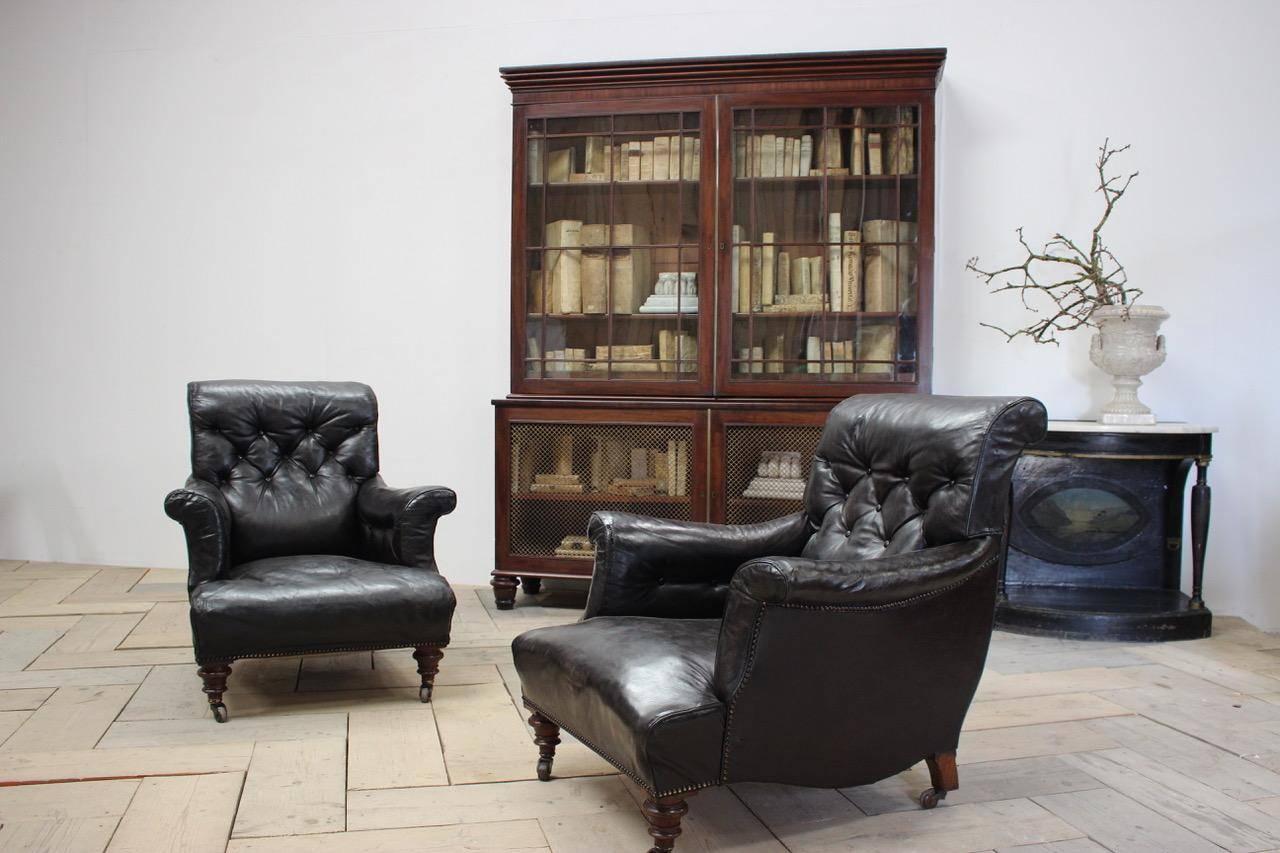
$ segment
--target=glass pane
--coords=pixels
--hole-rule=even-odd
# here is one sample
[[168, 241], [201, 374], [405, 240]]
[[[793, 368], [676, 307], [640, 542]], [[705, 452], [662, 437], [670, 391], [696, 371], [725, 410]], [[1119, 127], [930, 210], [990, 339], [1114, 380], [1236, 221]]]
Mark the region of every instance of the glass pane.
[[1062, 550], [1088, 552], [1107, 551], [1120, 547], [1140, 532], [1145, 519], [1140, 507], [1115, 492], [1093, 487], [1073, 486], [1050, 492], [1021, 514], [1033, 533]]
[[751, 381], [915, 382], [918, 251], [917, 110], [916, 106], [742, 109], [734, 112], [733, 152], [732, 249], [728, 275], [734, 323], [731, 335], [733, 378], [750, 377]]
[[823, 110], [819, 108], [777, 108], [773, 109], [754, 109], [754, 126], [759, 127], [819, 128], [823, 123]]
[[608, 135], [568, 136], [553, 137], [543, 140], [530, 140], [528, 151], [529, 160], [528, 171], [531, 183], [542, 183], [544, 177], [546, 183], [555, 185], [572, 184], [600, 184], [609, 182], [614, 158], [610, 149]]
[[526, 376], [593, 381], [698, 381], [697, 298], [700, 237], [699, 189], [701, 145], [698, 112], [548, 118], [530, 126], [546, 134], [528, 141], [530, 185], [526, 194], [527, 306]]
[[698, 195], [694, 188], [677, 183], [655, 184], [644, 183], [632, 186], [618, 185], [613, 191], [614, 231], [615, 241], [625, 245], [675, 245], [680, 244], [697, 245], [699, 232]]
[[679, 131], [681, 124], [681, 116], [677, 113], [661, 113], [657, 114], [622, 114], [615, 116], [614, 133], [636, 132]]
[[548, 135], [598, 133], [608, 134], [613, 127], [613, 117], [609, 115], [596, 115], [594, 116], [582, 116], [550, 118], [546, 120], [546, 131]]

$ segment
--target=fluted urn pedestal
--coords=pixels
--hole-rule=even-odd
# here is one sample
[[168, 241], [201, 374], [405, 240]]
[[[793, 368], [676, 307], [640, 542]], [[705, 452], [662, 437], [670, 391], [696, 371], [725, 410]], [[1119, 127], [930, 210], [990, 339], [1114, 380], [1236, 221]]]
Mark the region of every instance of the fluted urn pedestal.
[[1137, 392], [1142, 383], [1141, 378], [1161, 365], [1166, 359], [1165, 337], [1158, 334], [1160, 326], [1170, 315], [1165, 309], [1155, 306], [1119, 305], [1099, 307], [1092, 316], [1100, 328], [1092, 337], [1090, 358], [1095, 365], [1112, 376], [1115, 393], [1113, 400], [1101, 409], [1098, 422], [1104, 424], [1142, 425], [1157, 423], [1155, 414], [1138, 399]]

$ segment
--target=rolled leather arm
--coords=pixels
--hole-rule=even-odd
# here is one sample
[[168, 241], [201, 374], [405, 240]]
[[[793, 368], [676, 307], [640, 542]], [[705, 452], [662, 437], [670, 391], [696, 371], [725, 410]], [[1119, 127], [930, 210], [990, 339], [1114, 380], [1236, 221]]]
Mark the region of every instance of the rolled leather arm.
[[389, 488], [380, 476], [362, 484], [357, 496], [357, 510], [361, 518], [366, 551], [370, 557], [383, 562], [434, 569], [434, 532], [439, 518], [452, 512], [456, 506], [456, 492], [443, 486], [428, 486], [398, 489]]
[[718, 695], [727, 700], [741, 682], [761, 628], [763, 610], [766, 606], [837, 611], [880, 611], [904, 607], [961, 586], [984, 569], [993, 569], [999, 554], [999, 537], [986, 536], [917, 551], [860, 561], [831, 561], [789, 557], [764, 557], [745, 563], [733, 576], [719, 642], [715, 677]]
[[188, 588], [192, 589], [201, 582], [217, 578], [229, 568], [231, 556], [231, 515], [225, 498], [217, 486], [194, 477], [188, 479], [184, 487], [170, 492], [165, 500], [165, 510], [167, 515], [182, 525], [187, 542], [189, 566]]
[[[722, 624], [713, 679], [713, 691], [728, 707], [721, 771], [726, 782], [774, 780], [792, 784], [834, 787], [868, 784], [910, 766], [924, 756], [955, 751], [965, 714], [980, 680], [993, 625], [1000, 536], [986, 536], [917, 552], [855, 562], [763, 559], [746, 564], [733, 579]], [[788, 721], [781, 736], [779, 720]]]
[[989, 536], [921, 550], [856, 562], [816, 560], [799, 557], [766, 557], [745, 563], [733, 576], [732, 588], [759, 602], [805, 606], [880, 607], [936, 592], [964, 579], [976, 570], [987, 548]]
[[595, 566], [584, 618], [602, 615], [635, 615], [683, 618], [720, 617], [728, 584], [736, 568], [747, 560], [767, 554], [799, 554], [811, 532], [803, 512], [759, 524], [723, 525], [655, 518], [619, 512], [597, 512], [592, 515], [587, 529], [595, 550]]

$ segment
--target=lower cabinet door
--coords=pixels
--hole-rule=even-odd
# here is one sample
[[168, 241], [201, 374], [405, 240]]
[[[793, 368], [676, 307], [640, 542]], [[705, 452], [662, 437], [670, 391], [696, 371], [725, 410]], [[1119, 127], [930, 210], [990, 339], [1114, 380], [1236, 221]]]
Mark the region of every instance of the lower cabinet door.
[[728, 411], [711, 412], [711, 519], [720, 523], [743, 524], [762, 522], [802, 510], [804, 489], [827, 415], [827, 410], [789, 411]]
[[706, 520], [706, 409], [602, 408], [560, 408], [504, 406], [498, 410], [497, 507], [497, 575], [528, 577], [590, 576], [594, 555], [587, 537], [588, 520], [595, 510], [613, 510], [684, 520]]

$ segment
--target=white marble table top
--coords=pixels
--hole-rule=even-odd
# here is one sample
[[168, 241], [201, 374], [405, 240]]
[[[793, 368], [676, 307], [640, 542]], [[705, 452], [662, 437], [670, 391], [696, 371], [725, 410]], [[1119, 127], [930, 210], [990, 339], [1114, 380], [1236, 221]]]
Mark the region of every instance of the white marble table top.
[[1202, 434], [1217, 433], [1218, 427], [1214, 426], [1193, 424], [1185, 422], [1162, 422], [1152, 425], [1131, 425], [1103, 424], [1090, 420], [1050, 420], [1047, 425], [1050, 432], [1128, 433], [1145, 434]]

